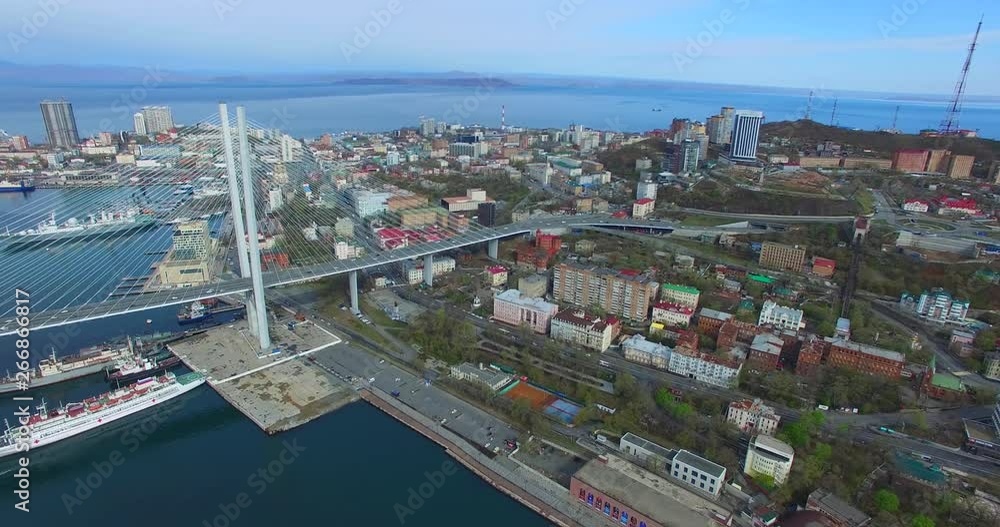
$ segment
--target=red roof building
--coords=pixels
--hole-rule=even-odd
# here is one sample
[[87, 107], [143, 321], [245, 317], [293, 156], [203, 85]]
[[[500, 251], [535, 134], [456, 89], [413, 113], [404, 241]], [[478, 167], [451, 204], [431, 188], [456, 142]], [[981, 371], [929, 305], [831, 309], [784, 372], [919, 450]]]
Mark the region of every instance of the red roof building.
[[813, 266], [812, 271], [815, 275], [828, 278], [833, 276], [836, 268], [836, 262], [830, 259], [819, 257], [813, 257]]

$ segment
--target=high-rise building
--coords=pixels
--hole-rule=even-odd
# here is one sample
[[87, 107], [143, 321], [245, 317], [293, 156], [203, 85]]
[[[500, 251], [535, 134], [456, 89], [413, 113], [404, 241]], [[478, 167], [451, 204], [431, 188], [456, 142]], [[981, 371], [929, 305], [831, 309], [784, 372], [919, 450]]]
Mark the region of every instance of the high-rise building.
[[174, 123], [172, 117], [172, 113], [169, 107], [163, 106], [150, 106], [143, 107], [141, 111], [145, 127], [145, 133], [149, 135], [160, 133], [168, 131], [174, 127]]
[[207, 257], [210, 244], [209, 231], [207, 221], [201, 220], [186, 223], [182, 223], [177, 226], [173, 236], [173, 260], [203, 260]]
[[764, 117], [763, 112], [747, 110], [738, 110], [733, 113], [733, 124], [730, 154], [731, 158], [737, 160], [756, 160], [759, 132]]
[[636, 199], [642, 199], [646, 198], [655, 200], [657, 196], [657, 182], [650, 180], [638, 181], [637, 188]]
[[927, 167], [930, 151], [925, 149], [902, 149], [894, 152], [892, 163], [892, 169], [901, 172], [924, 172]]
[[732, 139], [732, 133], [734, 128], [735, 118], [735, 112], [733, 107], [721, 107], [720, 115], [722, 118], [722, 131], [721, 129], [722, 139], [721, 144], [730, 144]]
[[147, 131], [144, 114], [141, 112], [136, 112], [133, 117], [134, 125], [134, 130], [137, 135], [146, 135]]
[[939, 173], [943, 174], [947, 172], [949, 161], [951, 154], [950, 150], [940, 149], [931, 149], [929, 153], [925, 169], [928, 172]]
[[708, 118], [706, 125], [706, 132], [709, 138], [709, 141], [713, 144], [722, 144], [725, 142], [723, 133], [724, 129], [724, 120], [722, 115], [716, 115]]
[[420, 131], [421, 135], [425, 137], [429, 137], [434, 135], [436, 131], [436, 123], [435, 119], [431, 118], [420, 118]]
[[64, 100], [57, 101], [43, 100], [40, 104], [41, 111], [50, 147], [65, 148], [72, 148], [80, 142], [76, 120], [71, 103]]
[[701, 146], [699, 142], [691, 140], [684, 140], [679, 144], [674, 146], [673, 161], [672, 170], [678, 174], [687, 174], [696, 172], [698, 168], [700, 159]]
[[954, 179], [967, 179], [971, 178], [973, 165], [976, 157], [969, 155], [952, 155], [948, 163], [947, 172], [947, 177]]

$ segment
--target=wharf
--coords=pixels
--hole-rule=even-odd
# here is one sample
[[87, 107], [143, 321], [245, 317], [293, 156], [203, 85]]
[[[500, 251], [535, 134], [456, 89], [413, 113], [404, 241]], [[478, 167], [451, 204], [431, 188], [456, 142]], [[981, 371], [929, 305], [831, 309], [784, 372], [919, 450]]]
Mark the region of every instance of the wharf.
[[217, 327], [168, 346], [189, 368], [203, 373], [213, 389], [267, 433], [272, 434], [291, 429], [358, 400], [358, 394], [351, 385], [329, 374], [309, 360], [311, 354], [341, 343], [338, 337], [310, 322], [297, 322], [293, 329], [288, 329], [288, 323], [294, 321], [290, 314], [279, 312], [276, 321], [272, 316], [270, 327], [273, 348], [281, 353], [260, 353], [256, 339], [249, 333], [247, 321], [243, 320]]

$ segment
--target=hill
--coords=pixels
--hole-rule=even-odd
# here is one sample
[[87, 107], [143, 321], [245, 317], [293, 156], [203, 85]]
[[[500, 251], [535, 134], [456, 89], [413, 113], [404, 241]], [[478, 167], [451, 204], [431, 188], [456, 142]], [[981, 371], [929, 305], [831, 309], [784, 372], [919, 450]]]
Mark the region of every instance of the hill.
[[1000, 141], [981, 138], [949, 137], [926, 137], [915, 135], [855, 130], [825, 125], [809, 120], [767, 122], [761, 127], [763, 137], [781, 137], [790, 139], [794, 143], [810, 145], [829, 140], [845, 145], [872, 150], [886, 157], [890, 157], [894, 151], [901, 149], [946, 149], [960, 155], [972, 155], [987, 168], [995, 160], [1000, 158]]

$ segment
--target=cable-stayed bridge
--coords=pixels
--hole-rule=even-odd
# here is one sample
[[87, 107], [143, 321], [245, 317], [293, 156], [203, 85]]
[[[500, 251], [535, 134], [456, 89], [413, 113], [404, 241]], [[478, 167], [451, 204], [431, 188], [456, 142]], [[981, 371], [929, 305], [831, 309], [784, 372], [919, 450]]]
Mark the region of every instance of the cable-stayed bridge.
[[[31, 329], [40, 329], [246, 292], [249, 319], [265, 324], [263, 289], [347, 273], [356, 309], [357, 271], [423, 258], [425, 281], [432, 282], [433, 254], [485, 243], [494, 257], [499, 239], [544, 229], [601, 226], [634, 227], [673, 231], [673, 223], [613, 218], [606, 215], [551, 216], [496, 227], [478, 217], [492, 212], [469, 207], [470, 197], [439, 205], [441, 190], [429, 183], [434, 170], [393, 172], [358, 161], [388, 147], [377, 138], [342, 136], [319, 148], [310, 148], [288, 136], [247, 120], [240, 107], [234, 120], [223, 104], [218, 114], [178, 133], [135, 145], [135, 159], [93, 170], [66, 170], [41, 182], [44, 186], [13, 207], [0, 211], [0, 283], [12, 299], [16, 288], [31, 294]], [[14, 302], [0, 308], [0, 336], [18, 329]]]

